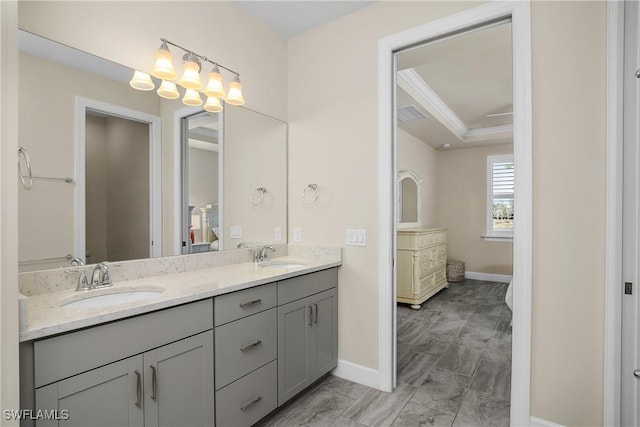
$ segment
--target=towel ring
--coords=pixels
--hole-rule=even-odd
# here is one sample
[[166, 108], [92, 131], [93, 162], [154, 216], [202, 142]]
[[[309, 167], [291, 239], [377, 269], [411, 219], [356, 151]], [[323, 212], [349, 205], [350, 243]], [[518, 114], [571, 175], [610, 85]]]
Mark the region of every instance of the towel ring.
[[313, 203], [317, 200], [319, 196], [319, 192], [318, 185], [314, 183], [310, 184], [308, 184], [308, 185], [303, 191], [302, 196], [303, 202], [308, 204]]
[[[18, 150], [18, 175], [24, 189], [28, 191], [32, 189], [33, 178], [31, 165], [29, 156], [25, 147], [19, 145]], [[21, 155], [24, 160], [27, 170], [27, 176], [23, 175], [21, 165], [20, 159]]]
[[263, 202], [264, 198], [264, 194], [268, 191], [265, 187], [258, 187], [251, 192], [250, 196], [250, 200], [251, 204], [255, 206], [259, 205]]

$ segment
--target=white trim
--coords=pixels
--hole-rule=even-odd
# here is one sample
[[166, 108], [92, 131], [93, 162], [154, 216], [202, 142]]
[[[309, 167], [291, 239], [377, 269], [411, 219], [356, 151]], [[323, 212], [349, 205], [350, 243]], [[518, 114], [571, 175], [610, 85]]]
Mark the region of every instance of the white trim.
[[486, 281], [504, 283], [510, 283], [512, 276], [510, 275], [497, 274], [477, 272], [465, 271], [465, 279], [472, 279]]
[[378, 278], [378, 388], [388, 391], [392, 388], [395, 366], [393, 357], [395, 312], [394, 259], [396, 227], [394, 213], [394, 183], [395, 179], [393, 89], [394, 76], [393, 55], [395, 51], [420, 42], [500, 18], [512, 16], [512, 23], [514, 78], [514, 157], [517, 167], [516, 187], [518, 223], [515, 231], [514, 250], [514, 277], [519, 286], [514, 291], [513, 342], [511, 402], [511, 425], [528, 425], [530, 421], [531, 309], [532, 253], [532, 127], [530, 2], [491, 2], [379, 40], [378, 49], [378, 155], [379, 243]]
[[510, 141], [513, 137], [513, 124], [505, 124], [507, 125], [493, 126], [478, 128], [468, 129], [463, 138], [463, 143], [471, 143], [491, 140]]
[[624, 2], [608, 1], [607, 6], [607, 151], [606, 206], [605, 288], [604, 362], [603, 419], [604, 425], [620, 425], [621, 421], [621, 329], [622, 307], [620, 286], [622, 282], [622, 208], [623, 122], [623, 81], [622, 77], [624, 49]]
[[558, 424], [547, 420], [532, 416], [531, 418], [530, 416], [530, 427], [565, 427], [564, 425]]
[[338, 363], [336, 368], [331, 373], [335, 376], [373, 388], [378, 388], [378, 376], [379, 374], [377, 370], [353, 363], [342, 359], [338, 359]]
[[149, 200], [150, 204], [149, 223], [150, 230], [149, 253], [152, 258], [162, 256], [162, 201], [161, 158], [161, 121], [160, 117], [131, 109], [98, 101], [76, 95], [75, 102], [76, 123], [75, 132], [75, 145], [76, 149], [75, 170], [75, 204], [74, 256], [85, 259], [86, 249], [86, 220], [85, 179], [86, 171], [85, 166], [86, 118], [86, 113], [88, 109], [105, 113], [109, 115], [149, 124]]

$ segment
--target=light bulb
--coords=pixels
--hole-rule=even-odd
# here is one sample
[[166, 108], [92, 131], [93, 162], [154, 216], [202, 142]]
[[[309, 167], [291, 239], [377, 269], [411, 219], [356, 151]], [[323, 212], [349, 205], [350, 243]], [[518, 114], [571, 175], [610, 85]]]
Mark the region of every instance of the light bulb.
[[177, 99], [180, 95], [175, 84], [175, 83], [169, 81], [163, 80], [158, 90], [157, 89], [157, 94], [161, 97], [168, 99]]
[[210, 97], [221, 98], [225, 98], [225, 91], [222, 82], [222, 76], [217, 65], [214, 65], [213, 70], [208, 74], [209, 80], [207, 86], [205, 90], [205, 94]]
[[154, 90], [155, 86], [149, 75], [145, 73], [135, 70], [132, 78], [129, 83], [132, 88], [143, 91], [149, 91]]
[[192, 106], [198, 106], [202, 105], [203, 102], [198, 91], [193, 89], [187, 89], [183, 98], [182, 101], [185, 105]]
[[223, 106], [218, 98], [209, 96], [206, 103], [204, 107], [205, 110], [209, 112], [215, 113], [219, 112], [223, 110]]
[[200, 90], [202, 86], [199, 74], [200, 70], [200, 66], [198, 62], [196, 57], [192, 54], [190, 54], [187, 59], [184, 65], [184, 71], [181, 79], [179, 83], [182, 86], [188, 89]]
[[173, 63], [172, 55], [168, 48], [167, 42], [163, 42], [156, 55], [156, 61], [153, 70], [151, 74], [156, 77], [160, 79], [167, 80], [174, 80], [177, 75]]
[[226, 102], [232, 105], [240, 106], [245, 103], [242, 93], [242, 85], [239, 80], [239, 76], [236, 74], [235, 80], [229, 84], [229, 90], [226, 98], [225, 99]]

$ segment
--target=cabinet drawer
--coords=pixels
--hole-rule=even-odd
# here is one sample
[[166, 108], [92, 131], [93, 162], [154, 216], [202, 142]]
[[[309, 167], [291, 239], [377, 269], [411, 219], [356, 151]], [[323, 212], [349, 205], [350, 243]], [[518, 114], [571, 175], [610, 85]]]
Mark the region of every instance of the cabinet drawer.
[[278, 305], [282, 305], [329, 289], [337, 286], [338, 280], [337, 268], [330, 269], [321, 271], [285, 280], [278, 282]]
[[269, 310], [226, 324], [215, 329], [215, 382], [217, 390], [277, 358], [277, 310], [274, 308]]
[[34, 342], [34, 361], [35, 387], [39, 387], [107, 364], [184, 338], [213, 328], [212, 299], [200, 301], [113, 322]]
[[251, 426], [276, 408], [277, 404], [277, 362], [274, 361], [216, 392], [216, 425], [220, 427], [234, 426]]
[[247, 289], [216, 297], [214, 301], [214, 311], [215, 327], [262, 311], [275, 307], [276, 301], [276, 283], [270, 284]]
[[418, 296], [423, 294], [429, 291], [435, 286], [434, 274], [432, 273], [420, 279], [416, 284], [414, 291], [414, 295]]

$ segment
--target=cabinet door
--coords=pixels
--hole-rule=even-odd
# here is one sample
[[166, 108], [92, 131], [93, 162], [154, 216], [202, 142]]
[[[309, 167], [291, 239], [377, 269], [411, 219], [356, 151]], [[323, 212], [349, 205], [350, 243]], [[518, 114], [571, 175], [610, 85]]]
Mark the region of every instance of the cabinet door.
[[208, 331], [144, 353], [145, 421], [145, 426], [190, 426], [210, 426], [214, 425], [213, 368], [213, 331]]
[[338, 302], [337, 289], [333, 288], [313, 296], [311, 301], [313, 317], [312, 322], [312, 332], [311, 336], [314, 350], [312, 367], [313, 367], [312, 381], [314, 381], [337, 366], [338, 345], [337, 312]]
[[49, 421], [43, 420], [37, 420], [36, 426], [60, 426], [97, 427], [144, 426], [144, 416], [142, 408], [143, 390], [142, 377], [143, 373], [142, 356], [134, 356], [36, 389], [36, 409], [41, 410], [58, 410], [58, 418], [64, 418], [62, 411], [68, 411], [68, 419], [62, 419]]
[[301, 391], [312, 382], [312, 372], [310, 364], [311, 360], [312, 342], [310, 338], [312, 317], [311, 312], [310, 298], [304, 298], [278, 307], [278, 405], [281, 405]]

